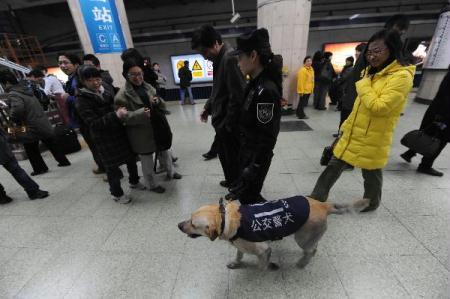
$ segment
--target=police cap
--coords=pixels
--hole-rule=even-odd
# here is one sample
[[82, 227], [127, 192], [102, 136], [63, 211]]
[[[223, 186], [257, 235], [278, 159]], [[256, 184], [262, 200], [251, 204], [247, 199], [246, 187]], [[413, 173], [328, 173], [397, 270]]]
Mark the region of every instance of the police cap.
[[244, 34], [237, 38], [237, 45], [236, 49], [229, 54], [234, 55], [238, 55], [242, 53], [249, 53], [254, 50], [259, 53], [262, 52], [270, 51], [271, 47], [269, 41], [269, 34], [266, 28], [260, 28], [250, 33]]

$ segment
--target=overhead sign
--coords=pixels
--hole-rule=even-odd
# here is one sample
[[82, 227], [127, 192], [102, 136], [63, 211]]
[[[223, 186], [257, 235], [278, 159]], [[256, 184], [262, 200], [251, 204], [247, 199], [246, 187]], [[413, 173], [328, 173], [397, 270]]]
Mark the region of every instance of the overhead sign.
[[189, 68], [192, 73], [192, 79], [193, 77], [192, 83], [209, 82], [213, 81], [213, 66], [211, 61], [204, 59], [202, 55], [196, 54], [188, 55], [171, 56], [171, 61], [173, 74], [175, 83], [178, 84], [181, 82], [178, 76], [178, 72], [180, 68], [184, 66], [184, 61], [189, 61]]
[[126, 46], [116, 6], [114, 0], [79, 0], [81, 10], [90, 38], [94, 53], [109, 53], [122, 52], [126, 50]]

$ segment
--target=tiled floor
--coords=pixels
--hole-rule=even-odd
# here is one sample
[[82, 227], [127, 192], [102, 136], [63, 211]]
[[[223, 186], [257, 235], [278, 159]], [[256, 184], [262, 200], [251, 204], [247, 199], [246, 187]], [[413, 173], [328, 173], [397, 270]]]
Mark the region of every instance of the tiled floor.
[[[59, 169], [51, 157], [44, 155], [52, 171], [37, 178], [38, 183], [52, 194], [45, 200], [27, 201], [24, 193], [4, 170], [0, 168], [0, 179], [15, 202], [0, 207], [0, 298], [299, 298], [450, 298], [449, 279], [450, 150], [446, 148], [434, 165], [446, 173], [442, 179], [416, 174], [417, 159], [410, 165], [402, 162], [398, 155], [405, 149], [398, 143], [401, 136], [409, 130], [417, 128], [426, 106], [411, 102], [400, 121], [393, 147], [390, 161], [384, 172], [384, 192], [381, 206], [375, 213], [352, 216], [330, 216], [328, 229], [319, 246], [318, 253], [304, 270], [297, 269], [294, 264], [301, 254], [291, 237], [273, 244], [273, 259], [281, 264], [280, 271], [264, 273], [257, 269], [255, 257], [245, 256], [246, 269], [228, 270], [225, 265], [235, 252], [225, 241], [211, 242], [205, 238], [190, 239], [178, 231], [176, 224], [188, 217], [191, 211], [204, 204], [216, 201], [227, 192], [217, 184], [222, 178], [218, 159], [204, 162], [200, 155], [208, 150], [213, 138], [213, 129], [198, 120], [202, 105], [180, 107], [173, 102], [169, 118], [174, 134], [174, 153], [179, 157], [178, 170], [183, 176], [182, 180], [162, 183], [169, 190], [163, 195], [141, 191], [132, 191], [136, 199], [131, 205], [118, 205], [109, 198], [106, 184], [91, 172], [93, 165], [87, 150], [69, 156], [73, 167]], [[272, 166], [264, 187], [265, 196], [273, 199], [310, 192], [322, 168], [319, 161], [323, 147], [331, 143], [339, 114], [333, 110], [318, 112], [307, 108], [309, 118], [306, 122], [314, 131], [280, 133]], [[343, 202], [361, 196], [363, 183], [359, 170], [344, 173], [332, 191], [330, 201]], [[29, 172], [31, 166], [25, 161], [20, 164]], [[291, 115], [284, 120], [296, 120]]]

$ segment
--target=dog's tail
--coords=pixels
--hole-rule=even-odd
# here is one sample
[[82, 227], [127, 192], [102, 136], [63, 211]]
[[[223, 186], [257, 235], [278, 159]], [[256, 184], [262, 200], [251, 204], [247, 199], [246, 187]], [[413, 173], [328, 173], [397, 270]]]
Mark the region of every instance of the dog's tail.
[[360, 199], [356, 200], [351, 203], [337, 204], [339, 203], [329, 203], [328, 210], [328, 214], [337, 214], [354, 213], [358, 213], [362, 211], [364, 209], [369, 206], [370, 200], [371, 199]]

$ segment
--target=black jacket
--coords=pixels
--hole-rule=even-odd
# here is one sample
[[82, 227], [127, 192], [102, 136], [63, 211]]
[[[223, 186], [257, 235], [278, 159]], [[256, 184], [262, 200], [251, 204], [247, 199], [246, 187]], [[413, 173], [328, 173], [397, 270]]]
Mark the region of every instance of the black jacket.
[[433, 101], [428, 108], [422, 120], [421, 129], [429, 127], [435, 121], [442, 122], [447, 126], [442, 135], [449, 143], [450, 141], [450, 70], [449, 70], [442, 81], [439, 88], [437, 93]]
[[239, 119], [240, 111], [244, 98], [244, 92], [246, 83], [242, 74], [238, 66], [237, 58], [228, 54], [233, 49], [226, 44], [224, 44], [219, 54], [213, 62], [213, 73], [214, 77], [213, 82], [213, 90], [210, 98], [206, 103], [205, 108], [212, 117], [212, 125], [216, 130], [225, 128], [232, 129], [236, 127]]
[[[186, 87], [190, 87], [191, 85], [192, 77], [192, 73], [189, 69], [188, 67], [184, 66], [179, 69], [178, 75], [180, 79], [180, 87], [184, 88]], [[155, 82], [157, 79], [156, 77], [156, 79]]]
[[114, 167], [123, 164], [134, 156], [130, 147], [125, 128], [122, 123], [116, 115], [113, 109], [113, 102], [114, 96], [105, 90], [102, 97], [86, 89], [81, 88], [77, 97], [76, 106], [80, 116], [86, 126], [88, 126], [93, 140], [105, 167]]
[[362, 78], [361, 72], [362, 73], [365, 67], [363, 56], [365, 52], [365, 48], [360, 55], [359, 59], [355, 63], [355, 64], [350, 74], [348, 74], [344, 91], [344, 94], [342, 98], [342, 109], [351, 110], [353, 109], [353, 106], [357, 96], [356, 88], [355, 84]]
[[45, 113], [38, 99], [35, 97], [33, 92], [26, 81], [22, 81], [8, 89], [8, 104], [10, 108], [10, 114], [12, 121], [18, 125], [26, 125], [27, 130], [24, 134], [20, 134], [18, 141], [25, 143], [50, 138], [54, 136], [53, 128], [50, 123], [48, 117]]
[[252, 151], [254, 156], [253, 163], [260, 164], [270, 156], [272, 158], [274, 148], [276, 143], [280, 128], [281, 112], [281, 95], [275, 83], [267, 78], [264, 70], [260, 75], [251, 81], [246, 88], [245, 96], [245, 100], [241, 110], [240, 120], [239, 122], [242, 139], [242, 147], [247, 151]]

